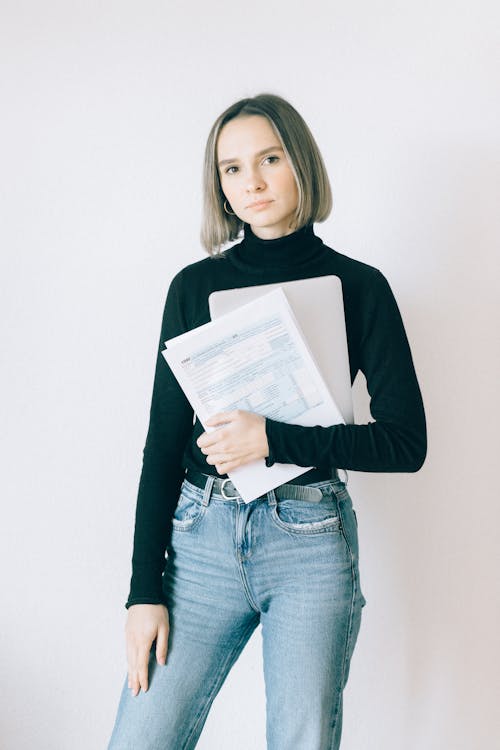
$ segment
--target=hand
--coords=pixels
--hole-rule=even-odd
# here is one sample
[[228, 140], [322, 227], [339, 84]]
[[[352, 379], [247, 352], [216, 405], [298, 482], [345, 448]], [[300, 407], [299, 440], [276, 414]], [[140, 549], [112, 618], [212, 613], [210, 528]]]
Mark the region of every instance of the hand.
[[137, 604], [129, 607], [126, 628], [126, 639], [128, 670], [128, 685], [135, 697], [141, 689], [146, 692], [148, 688], [148, 662], [152, 643], [156, 639], [156, 657], [158, 664], [164, 665], [166, 661], [169, 627], [168, 611], [164, 605]]
[[265, 428], [265, 417], [252, 412], [241, 410], [218, 413], [207, 420], [206, 425], [216, 427], [220, 425], [217, 429], [211, 432], [205, 432], [197, 439], [197, 444], [206, 456], [207, 463], [215, 466], [218, 474], [224, 474], [233, 470], [242, 465], [269, 455], [269, 448]]

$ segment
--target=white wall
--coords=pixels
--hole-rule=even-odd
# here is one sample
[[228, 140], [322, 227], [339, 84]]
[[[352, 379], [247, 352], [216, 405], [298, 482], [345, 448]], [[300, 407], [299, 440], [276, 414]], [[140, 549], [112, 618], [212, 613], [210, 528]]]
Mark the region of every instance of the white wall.
[[[333, 217], [315, 230], [329, 246], [381, 268], [391, 283], [405, 320], [429, 418], [429, 456], [423, 469], [416, 475], [350, 475], [350, 486], [360, 525], [361, 577], [367, 602], [345, 699], [344, 750], [461, 750], [491, 747], [498, 732], [500, 596], [498, 586], [498, 390], [499, 188], [498, 7], [496, 2], [355, 0], [348, 2], [201, 3], [2, 0], [0, 8], [2, 251], [3, 450], [1, 654], [3, 680], [0, 743], [7, 750], [83, 750], [106, 747], [125, 671], [123, 631], [136, 492], [146, 428], [160, 318], [169, 280], [179, 267], [203, 257], [199, 244], [201, 160], [208, 129], [221, 110], [240, 97], [269, 90], [287, 97], [307, 119], [321, 147], [332, 179], [336, 203]], [[202, 750], [265, 749], [260, 637], [255, 635], [216, 701], [199, 745]], [[367, 412], [362, 389], [358, 389], [359, 413]]]

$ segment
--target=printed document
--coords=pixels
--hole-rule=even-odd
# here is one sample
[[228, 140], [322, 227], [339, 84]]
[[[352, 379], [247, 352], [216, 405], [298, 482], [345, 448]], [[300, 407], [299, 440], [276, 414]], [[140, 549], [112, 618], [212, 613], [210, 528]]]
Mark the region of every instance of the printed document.
[[[216, 413], [238, 409], [251, 411], [278, 421], [309, 426], [318, 425], [327, 426], [344, 421], [311, 354], [282, 288], [279, 288], [217, 319], [165, 342], [167, 350], [162, 353], [207, 432], [218, 428], [205, 427], [205, 421]], [[313, 467], [301, 467], [290, 464], [275, 464], [269, 468], [262, 459], [238, 468], [228, 474], [244, 501], [248, 502], [269, 490], [306, 472]]]

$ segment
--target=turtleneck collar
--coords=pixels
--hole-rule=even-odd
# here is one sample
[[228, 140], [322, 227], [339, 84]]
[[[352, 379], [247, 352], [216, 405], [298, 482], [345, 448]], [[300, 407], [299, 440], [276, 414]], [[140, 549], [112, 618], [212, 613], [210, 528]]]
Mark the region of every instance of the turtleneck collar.
[[244, 223], [244, 238], [240, 243], [230, 248], [227, 255], [233, 264], [242, 270], [258, 273], [265, 269], [287, 269], [310, 265], [315, 261], [323, 258], [328, 249], [324, 245], [322, 240], [314, 234], [313, 224], [306, 225], [292, 233], [275, 239], [261, 239], [254, 234], [249, 224]]

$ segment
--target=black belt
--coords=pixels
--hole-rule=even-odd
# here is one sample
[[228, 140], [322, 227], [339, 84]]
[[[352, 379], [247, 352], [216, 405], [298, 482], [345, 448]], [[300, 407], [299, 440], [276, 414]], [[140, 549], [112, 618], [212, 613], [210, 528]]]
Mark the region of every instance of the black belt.
[[[325, 476], [325, 472], [314, 471], [313, 478], [310, 478], [306, 481], [300, 481], [304, 475], [297, 477], [293, 480], [286, 483], [302, 486], [306, 486], [311, 483], [319, 482], [327, 482], [338, 476], [336, 469], [330, 469], [330, 476]], [[192, 484], [200, 489], [204, 489], [206, 485], [208, 477], [214, 475], [208, 475], [191, 469], [187, 469], [185, 479]], [[226, 487], [229, 483], [234, 487], [228, 478], [222, 478], [219, 476], [215, 476], [212, 491], [218, 494], [226, 494], [222, 490], [223, 484], [226, 491], [231, 488]], [[313, 472], [307, 472], [308, 477]], [[315, 477], [318, 473], [318, 478]]]

